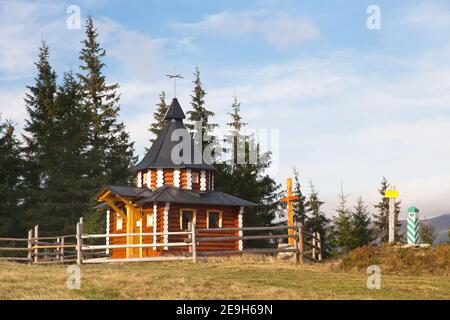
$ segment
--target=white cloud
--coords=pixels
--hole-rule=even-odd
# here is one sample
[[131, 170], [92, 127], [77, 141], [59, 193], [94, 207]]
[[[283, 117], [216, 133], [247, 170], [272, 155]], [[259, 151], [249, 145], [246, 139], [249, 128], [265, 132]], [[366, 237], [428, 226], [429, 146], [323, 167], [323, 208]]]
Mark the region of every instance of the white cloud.
[[97, 27], [99, 31], [101, 44], [107, 49], [108, 56], [117, 60], [121, 70], [134, 77], [148, 79], [159, 73], [158, 66], [159, 56], [166, 40], [152, 37], [148, 35], [132, 30], [126, 28], [114, 20], [107, 18], [102, 18], [95, 21]]
[[16, 122], [18, 121], [22, 122], [21, 120], [25, 119], [26, 111], [24, 105], [24, 90], [18, 89], [8, 90], [4, 89], [0, 89], [0, 114], [2, 114], [2, 119], [6, 118], [11, 119]]
[[30, 72], [33, 66], [36, 50], [36, 42], [43, 36], [42, 29], [38, 27], [43, 25], [42, 14], [48, 15], [52, 16], [59, 7], [60, 9], [60, 4], [50, 3], [46, 1], [30, 3], [8, 1], [1, 4], [0, 17], [0, 71], [9, 76], [13, 75], [16, 77], [21, 74]]
[[[337, 204], [337, 197], [340, 181], [344, 180], [346, 191], [356, 196], [363, 195], [370, 204], [378, 201], [377, 189], [382, 176], [387, 176], [401, 191], [404, 210], [408, 205], [417, 204], [431, 216], [450, 211], [448, 187], [448, 163], [450, 156], [450, 68], [450, 52], [447, 47], [428, 51], [415, 57], [409, 56], [408, 67], [396, 72], [397, 61], [384, 58], [365, 57], [353, 52], [339, 52], [312, 59], [298, 59], [274, 65], [223, 71], [218, 73], [225, 83], [231, 83], [228, 79], [239, 79], [231, 86], [208, 89], [208, 102], [223, 123], [230, 108], [232, 95], [235, 90], [241, 98], [243, 118], [256, 128], [279, 128], [281, 133], [280, 150], [281, 168], [276, 178], [279, 182], [292, 174], [291, 170], [294, 165], [300, 170], [304, 185], [310, 178], [316, 183], [326, 203], [324, 207], [327, 213], [332, 213]], [[385, 67], [381, 71], [366, 72], [372, 61], [380, 63]], [[424, 192], [430, 180], [437, 181], [434, 192]], [[423, 180], [424, 186], [416, 188], [411, 187], [419, 185]]]
[[226, 11], [209, 15], [199, 22], [193, 23], [173, 23], [172, 26], [178, 31], [183, 33], [202, 34], [230, 36], [239, 38], [251, 35], [260, 35], [268, 42], [281, 49], [285, 49], [295, 44], [302, 43], [308, 41], [320, 39], [320, 30], [313, 22], [308, 19], [300, 17], [291, 17], [285, 14], [275, 14], [265, 11], [259, 11], [232, 12]]

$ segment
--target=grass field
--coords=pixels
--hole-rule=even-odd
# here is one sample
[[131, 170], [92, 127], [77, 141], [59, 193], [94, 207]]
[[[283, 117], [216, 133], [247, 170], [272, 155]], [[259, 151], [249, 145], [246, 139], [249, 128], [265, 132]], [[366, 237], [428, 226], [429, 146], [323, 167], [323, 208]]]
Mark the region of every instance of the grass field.
[[289, 261], [280, 261], [269, 258], [211, 259], [194, 264], [190, 262], [161, 262], [97, 265], [82, 265], [81, 270], [81, 290], [69, 290], [66, 286], [67, 277], [66, 270], [67, 266], [50, 265], [44, 266], [33, 266], [11, 263], [0, 263], [0, 299], [6, 299], [450, 299], [450, 278], [446, 276], [427, 275], [415, 276], [388, 274], [382, 274], [381, 290], [369, 290], [366, 285], [367, 275], [362, 272], [333, 272], [329, 264], [299, 266]]

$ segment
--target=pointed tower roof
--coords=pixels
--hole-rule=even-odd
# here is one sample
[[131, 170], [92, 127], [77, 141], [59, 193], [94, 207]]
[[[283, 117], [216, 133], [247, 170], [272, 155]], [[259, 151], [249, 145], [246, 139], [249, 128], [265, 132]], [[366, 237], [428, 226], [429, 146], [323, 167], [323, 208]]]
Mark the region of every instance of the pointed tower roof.
[[[146, 155], [144, 157], [138, 164], [130, 169], [133, 172], [154, 168], [185, 168], [209, 170], [215, 170], [213, 167], [205, 162], [200, 151], [195, 144], [190, 134], [187, 130], [183, 123], [183, 121], [186, 117], [177, 99], [174, 98], [165, 116], [166, 123], [162, 129]], [[178, 134], [175, 136], [189, 137], [190, 141], [190, 156], [189, 163], [184, 163], [178, 164], [173, 162], [172, 157], [172, 152], [175, 146], [179, 144], [182, 138], [172, 142], [172, 135], [175, 130], [184, 130], [185, 134]], [[201, 159], [201, 161], [194, 161], [197, 159]]]
[[182, 120], [186, 118], [186, 117], [179, 103], [177, 98], [173, 98], [172, 102], [169, 108], [166, 113], [165, 118], [167, 120], [171, 120], [173, 119], [178, 120]]

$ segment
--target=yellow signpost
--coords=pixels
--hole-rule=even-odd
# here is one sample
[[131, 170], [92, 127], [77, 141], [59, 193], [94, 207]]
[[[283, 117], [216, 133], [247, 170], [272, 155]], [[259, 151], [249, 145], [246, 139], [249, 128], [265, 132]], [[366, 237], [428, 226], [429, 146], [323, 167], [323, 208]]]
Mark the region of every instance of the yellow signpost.
[[386, 190], [385, 193], [385, 197], [388, 198], [398, 198], [399, 194], [399, 191], [395, 190]]
[[[280, 199], [281, 202], [283, 202], [287, 203], [288, 221], [288, 226], [292, 226], [294, 225], [293, 212], [293, 201], [297, 200], [300, 198], [298, 196], [294, 196], [292, 190], [292, 178], [287, 178], [286, 184], [287, 190], [287, 196]], [[294, 238], [288, 238], [288, 242], [290, 245], [294, 245]], [[294, 234], [294, 230], [292, 229], [288, 229], [288, 233], [289, 235], [293, 235]]]
[[395, 242], [395, 200], [399, 195], [399, 191], [394, 188], [390, 189], [385, 191], [385, 197], [390, 199], [389, 200], [389, 243], [391, 243]]

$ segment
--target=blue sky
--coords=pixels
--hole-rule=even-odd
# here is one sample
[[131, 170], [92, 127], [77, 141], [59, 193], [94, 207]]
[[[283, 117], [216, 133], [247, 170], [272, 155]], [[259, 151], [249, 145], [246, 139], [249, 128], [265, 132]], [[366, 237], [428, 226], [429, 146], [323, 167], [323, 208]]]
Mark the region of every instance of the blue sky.
[[[409, 205], [416, 205], [426, 217], [450, 212], [450, 31], [450, 3], [446, 1], [343, 1], [286, 1], [278, 0], [256, 1], [86, 1], [0, 1], [0, 112], [3, 118], [11, 118], [22, 128], [26, 115], [23, 100], [26, 85], [32, 83], [35, 71], [33, 66], [41, 37], [47, 38], [51, 51], [51, 62], [60, 74], [70, 68], [76, 70], [83, 30], [71, 30], [66, 27], [68, 5], [79, 5], [82, 18], [92, 15], [101, 35], [100, 39], [108, 54], [106, 72], [109, 80], [121, 84], [121, 116], [136, 143], [136, 151], [141, 157], [149, 139], [147, 130], [159, 92], [164, 89], [171, 98], [173, 85], [164, 76], [175, 68], [186, 78], [178, 85], [178, 96], [184, 109], [188, 110], [193, 68], [199, 65], [207, 95], [208, 107], [216, 113], [216, 121], [224, 128], [234, 91], [242, 102], [242, 114], [253, 129], [274, 129], [279, 131], [275, 177], [281, 183], [290, 175], [294, 166], [298, 168], [305, 188], [312, 179], [326, 203], [324, 209], [330, 216], [336, 206], [336, 197], [342, 180], [352, 205], [358, 196], [363, 196], [373, 213], [372, 205], [377, 199], [376, 189], [383, 174], [400, 190], [404, 213]], [[366, 25], [368, 5], [377, 5], [381, 11], [381, 30], [369, 30]]]

